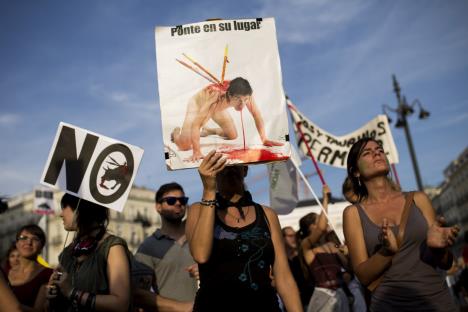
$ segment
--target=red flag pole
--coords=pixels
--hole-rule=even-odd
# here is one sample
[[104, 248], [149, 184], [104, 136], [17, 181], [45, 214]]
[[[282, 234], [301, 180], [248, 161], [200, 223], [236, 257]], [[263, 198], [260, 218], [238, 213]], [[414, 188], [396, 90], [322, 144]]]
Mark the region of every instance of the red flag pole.
[[312, 153], [311, 149], [305, 140], [304, 134], [301, 128], [301, 122], [297, 122], [296, 125], [296, 127], [300, 134], [303, 142], [306, 146], [307, 147], [308, 155], [311, 158], [318, 175], [321, 181], [322, 185], [325, 185], [326, 183], [324, 179], [320, 169], [319, 168], [316, 160]]
[[[306, 147], [308, 152], [308, 157], [309, 155], [312, 160], [313, 164], [319, 177], [321, 181], [322, 185], [325, 185], [326, 183], [323, 176], [321, 171], [314, 156], [313, 155], [310, 147], [305, 140], [305, 137], [303, 132], [301, 128], [301, 122], [299, 121], [295, 123], [297, 129], [300, 134], [302, 140]], [[290, 102], [291, 103], [287, 105], [290, 110], [294, 109], [294, 106], [287, 96], [286, 95], [286, 100]]]
[[[295, 123], [297, 129], [300, 135], [302, 140], [306, 147], [308, 152], [308, 157], [309, 155], [311, 159], [318, 175], [321, 181], [322, 185], [326, 185], [326, 183], [321, 171], [315, 158], [312, 153], [312, 151], [310, 147], [305, 140], [305, 137], [303, 132], [301, 128], [301, 122], [299, 121]], [[334, 204], [331, 193], [327, 194], [330, 204]], [[291, 103], [287, 105], [290, 110], [295, 109], [293, 104]], [[290, 102], [289, 98], [286, 95], [286, 100]]]

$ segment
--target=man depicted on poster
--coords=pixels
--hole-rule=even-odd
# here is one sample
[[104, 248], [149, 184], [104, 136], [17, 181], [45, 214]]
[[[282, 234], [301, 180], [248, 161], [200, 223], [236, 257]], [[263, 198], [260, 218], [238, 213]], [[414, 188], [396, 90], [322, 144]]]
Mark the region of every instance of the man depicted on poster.
[[[252, 115], [257, 131], [264, 146], [281, 146], [283, 143], [270, 140], [266, 137], [264, 123], [262, 116], [258, 108], [252, 95], [253, 91], [248, 81], [240, 76], [231, 81], [227, 81], [211, 84], [196, 93], [189, 101], [182, 127], [176, 127], [171, 134], [171, 139], [181, 151], [193, 150], [192, 156], [187, 160], [192, 161], [196, 161], [204, 157], [200, 148], [200, 137], [205, 137], [211, 135], [217, 135], [228, 140], [232, 140], [238, 138], [238, 133], [233, 120], [227, 109], [231, 107], [240, 112], [246, 107]], [[215, 128], [204, 127], [211, 118], [219, 127]]]

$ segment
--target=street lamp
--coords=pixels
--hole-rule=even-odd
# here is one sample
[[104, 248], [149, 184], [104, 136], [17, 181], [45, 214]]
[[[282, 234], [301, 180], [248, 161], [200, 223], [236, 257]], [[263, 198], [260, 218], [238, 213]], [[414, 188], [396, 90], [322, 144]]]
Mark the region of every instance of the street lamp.
[[400, 92], [401, 90], [395, 75], [392, 75], [394, 91], [396, 94], [398, 103], [398, 107], [395, 109], [391, 107], [386, 104], [383, 105], [383, 110], [387, 117], [390, 124], [393, 120], [388, 116], [387, 111], [395, 112], [397, 116], [397, 120], [395, 124], [395, 128], [402, 128], [404, 129], [407, 142], [412, 162], [417, 184], [419, 190], [422, 191], [423, 190], [423, 186], [415, 153], [409, 127], [406, 117], [414, 113], [414, 107], [418, 105], [419, 111], [419, 119], [427, 119], [431, 113], [423, 109], [422, 105], [419, 100], [415, 99], [411, 104], [408, 104], [405, 96], [401, 96]]

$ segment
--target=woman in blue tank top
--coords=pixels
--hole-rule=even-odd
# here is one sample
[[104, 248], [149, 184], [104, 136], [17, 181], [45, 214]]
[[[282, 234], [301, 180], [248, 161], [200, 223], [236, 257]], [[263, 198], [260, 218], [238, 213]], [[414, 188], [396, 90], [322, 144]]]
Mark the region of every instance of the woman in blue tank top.
[[[203, 185], [203, 194], [201, 202], [193, 204], [188, 211], [186, 233], [192, 255], [199, 265], [200, 285], [194, 304], [194, 311], [280, 311], [276, 290], [288, 311], [302, 311], [298, 290], [289, 268], [285, 251], [278, 219], [273, 210], [253, 202], [249, 192], [245, 190], [244, 179], [247, 173], [247, 166], [226, 166], [226, 159], [220, 154], [212, 151], [203, 160], [199, 168], [199, 172]], [[276, 289], [272, 285], [271, 273], [273, 273]]]
[[449, 250], [458, 233], [458, 227], [444, 227], [442, 221], [437, 219], [429, 198], [422, 192], [403, 193], [394, 187], [388, 177], [389, 165], [382, 147], [379, 143], [372, 139], [365, 138], [358, 141], [351, 147], [347, 162], [348, 179], [352, 182], [352, 189], [356, 202], [345, 209], [343, 216], [344, 233], [354, 271], [361, 282], [372, 292], [370, 302], [369, 311], [455, 311], [456, 309], [443, 279], [435, 268], [447, 269], [451, 267], [453, 258]]

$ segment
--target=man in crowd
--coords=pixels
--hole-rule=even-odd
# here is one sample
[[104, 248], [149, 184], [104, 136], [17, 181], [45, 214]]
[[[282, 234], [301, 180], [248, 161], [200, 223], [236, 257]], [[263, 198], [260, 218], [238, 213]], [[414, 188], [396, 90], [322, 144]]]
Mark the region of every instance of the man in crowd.
[[137, 284], [137, 288], [134, 292], [135, 306], [153, 310], [172, 311], [191, 311], [197, 289], [198, 269], [190, 253], [188, 243], [185, 236], [185, 222], [184, 218], [188, 199], [185, 195], [182, 187], [176, 182], [162, 185], [156, 193], [155, 198], [156, 202], [155, 207], [161, 218], [161, 227], [143, 241], [135, 255], [135, 262], [132, 271], [133, 279]]

